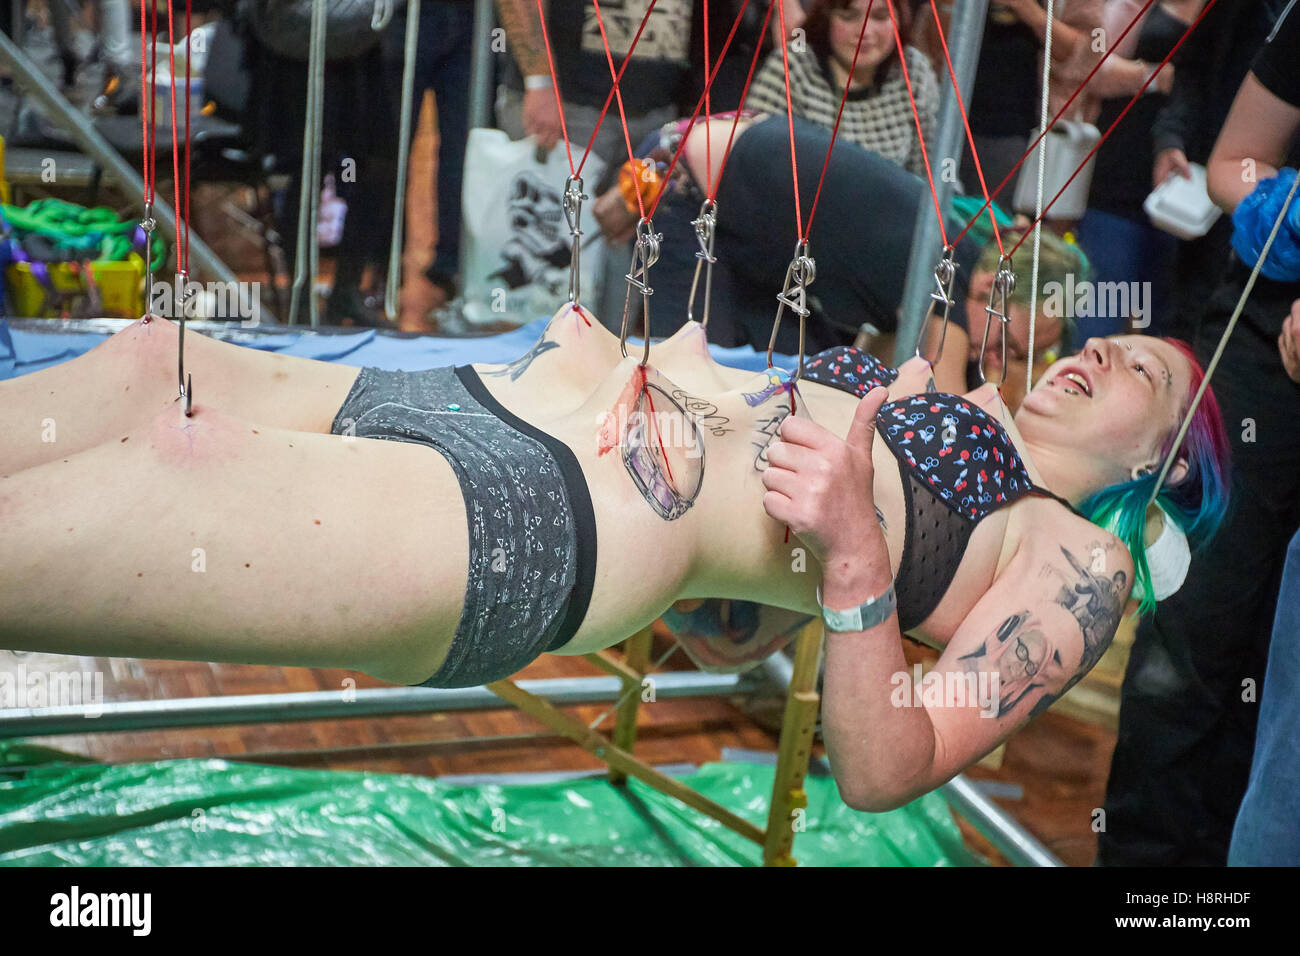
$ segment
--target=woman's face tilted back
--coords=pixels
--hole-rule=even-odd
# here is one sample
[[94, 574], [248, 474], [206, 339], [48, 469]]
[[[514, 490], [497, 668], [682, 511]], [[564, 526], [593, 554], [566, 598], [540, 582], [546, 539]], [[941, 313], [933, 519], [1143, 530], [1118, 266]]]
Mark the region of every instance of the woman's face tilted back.
[[1190, 364], [1175, 347], [1155, 337], [1140, 334], [1089, 339], [1080, 352], [1057, 361], [1044, 372], [1022, 404], [1014, 422], [1028, 440], [1075, 450], [1088, 458], [1108, 485], [1131, 479], [1134, 468], [1162, 464], [1163, 445], [1180, 424], [1192, 375]]

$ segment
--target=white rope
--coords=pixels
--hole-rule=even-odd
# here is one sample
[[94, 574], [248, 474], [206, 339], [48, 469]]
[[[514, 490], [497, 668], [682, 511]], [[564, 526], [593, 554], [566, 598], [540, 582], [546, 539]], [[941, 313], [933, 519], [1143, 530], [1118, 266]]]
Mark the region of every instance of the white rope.
[[[1037, 298], [1045, 177], [1049, 96], [1052, 50], [1052, 28], [1054, 16], [1054, 0], [1047, 0], [1046, 9], [1047, 22], [1045, 38], [1039, 133], [1035, 218], [1031, 276], [1026, 394], [1032, 390], [1033, 384]], [[1008, 330], [1004, 324], [1003, 334], [1004, 340]], [[1007, 371], [1004, 367], [1003, 374], [1004, 381]]]
[[[415, 65], [418, 51], [418, 38], [421, 0], [408, 0], [401, 99], [401, 114], [399, 132], [394, 215], [385, 293], [385, 314], [390, 321], [398, 319], [398, 301], [401, 287], [404, 219], [409, 164]], [[391, 7], [387, 14], [391, 18]]]

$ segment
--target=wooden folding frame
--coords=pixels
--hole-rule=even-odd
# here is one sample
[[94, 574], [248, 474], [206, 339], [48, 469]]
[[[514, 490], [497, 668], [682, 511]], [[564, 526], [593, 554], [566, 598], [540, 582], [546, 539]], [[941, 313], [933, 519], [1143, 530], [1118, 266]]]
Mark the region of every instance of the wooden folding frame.
[[570, 739], [609, 765], [609, 781], [620, 786], [631, 776], [706, 815], [762, 847], [764, 866], [797, 866], [792, 850], [797, 820], [808, 804], [804, 786], [820, 703], [817, 684], [823, 637], [822, 622], [814, 620], [798, 634], [792, 679], [789, 685], [767, 824], [763, 829], [635, 757], [632, 752], [636, 741], [638, 707], [649, 667], [652, 630], [648, 627], [626, 641], [621, 659], [605, 651], [585, 656], [588, 661], [624, 682], [612, 740], [507, 679], [486, 685], [488, 689], [522, 711]]

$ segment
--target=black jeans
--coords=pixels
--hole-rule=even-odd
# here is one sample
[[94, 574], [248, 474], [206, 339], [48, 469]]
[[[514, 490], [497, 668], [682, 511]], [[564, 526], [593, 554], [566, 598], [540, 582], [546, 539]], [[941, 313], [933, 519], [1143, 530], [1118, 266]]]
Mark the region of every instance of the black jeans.
[[[861, 324], [869, 321], [888, 334], [896, 330], [918, 204], [931, 202], [925, 182], [892, 162], [841, 138], [834, 145], [810, 235], [810, 251], [816, 263], [816, 277], [809, 289], [806, 354], [852, 342]], [[718, 209], [710, 341], [724, 346], [749, 345], [761, 350], [767, 347], [787, 269], [795, 250], [797, 229], [786, 117], [774, 116], [753, 125], [736, 138], [717, 192]], [[682, 323], [698, 246], [688, 222], [698, 213], [698, 200], [665, 196], [655, 216], [656, 228], [664, 234], [659, 262], [652, 270], [651, 324], [654, 336], [669, 334]], [[805, 228], [831, 139], [830, 130], [796, 119], [794, 125], [802, 214]], [[980, 250], [975, 241], [965, 237], [955, 253], [960, 266], [954, 322], [965, 328], [964, 289]], [[776, 344], [777, 352], [794, 355], [798, 350], [798, 317], [787, 308]]]
[[[428, 271], [431, 279], [440, 286], [455, 278], [459, 271], [459, 244], [461, 228], [464, 163], [469, 126], [469, 85], [471, 68], [474, 8], [472, 3], [426, 0], [421, 6], [410, 135], [416, 135], [423, 90], [432, 90], [435, 98], [438, 133], [438, 157], [436, 181], [437, 209], [437, 236], [435, 258]], [[402, 65], [405, 34], [405, 15], [404, 11], [385, 33], [385, 51], [395, 96], [400, 98]]]
[[[1225, 865], [1235, 817], [1247, 785], [1272, 625], [1289, 540], [1300, 523], [1300, 387], [1286, 376], [1275, 343], [1282, 321], [1300, 292], [1300, 284], [1259, 279], [1212, 380], [1231, 444], [1234, 476], [1229, 517], [1205, 551], [1195, 555], [1184, 586], [1140, 624], [1123, 686], [1118, 737], [1105, 802], [1105, 830], [1098, 835], [1100, 865]], [[1194, 343], [1202, 365], [1209, 361], [1250, 271], [1235, 258], [1224, 281], [1210, 299]]]

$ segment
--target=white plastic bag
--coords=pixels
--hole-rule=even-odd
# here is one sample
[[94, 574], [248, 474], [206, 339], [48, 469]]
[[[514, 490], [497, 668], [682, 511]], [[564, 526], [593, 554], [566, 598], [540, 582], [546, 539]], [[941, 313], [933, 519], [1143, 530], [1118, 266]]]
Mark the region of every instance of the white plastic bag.
[[[463, 226], [461, 248], [466, 319], [472, 323], [526, 322], [551, 313], [568, 297], [571, 239], [561, 202], [569, 167], [562, 144], [552, 150], [544, 163], [537, 161], [535, 142], [531, 136], [514, 142], [502, 130], [479, 128], [470, 131], [466, 150], [463, 195]], [[600, 275], [605, 245], [591, 211], [594, 205], [594, 185], [605, 171], [603, 162], [592, 154], [583, 169], [585, 192], [591, 198], [584, 204], [581, 227], [585, 234], [581, 257], [582, 299], [594, 302], [596, 278]]]

